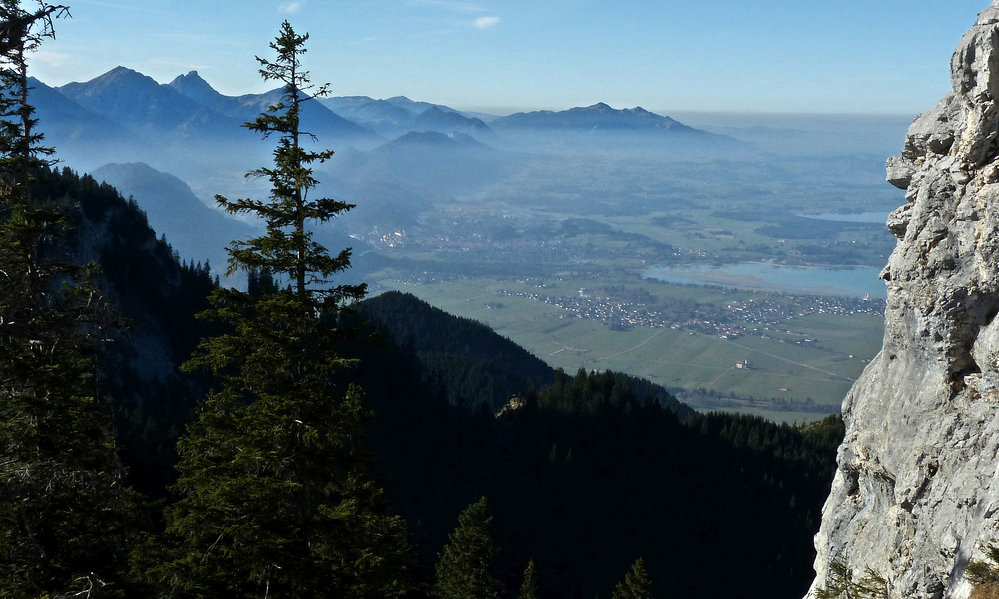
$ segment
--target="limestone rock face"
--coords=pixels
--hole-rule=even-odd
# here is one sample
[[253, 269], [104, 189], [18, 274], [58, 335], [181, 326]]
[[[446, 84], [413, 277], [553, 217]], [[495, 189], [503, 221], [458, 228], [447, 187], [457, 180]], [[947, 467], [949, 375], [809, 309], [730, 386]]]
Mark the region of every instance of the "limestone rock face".
[[887, 181], [907, 190], [906, 203], [891, 214], [887, 225], [899, 242], [882, 274], [888, 293], [884, 346], [847, 395], [842, 408], [848, 431], [838, 454], [838, 467], [816, 539], [816, 579], [810, 595], [825, 583], [831, 562], [843, 561], [860, 575], [869, 567], [889, 579], [891, 599], [965, 599], [971, 589], [963, 574], [969, 560], [984, 558], [983, 546], [999, 538], [999, 318], [999, 179], [999, 0], [995, 0], [963, 38], [951, 61], [953, 91], [911, 125], [901, 155], [887, 161]]

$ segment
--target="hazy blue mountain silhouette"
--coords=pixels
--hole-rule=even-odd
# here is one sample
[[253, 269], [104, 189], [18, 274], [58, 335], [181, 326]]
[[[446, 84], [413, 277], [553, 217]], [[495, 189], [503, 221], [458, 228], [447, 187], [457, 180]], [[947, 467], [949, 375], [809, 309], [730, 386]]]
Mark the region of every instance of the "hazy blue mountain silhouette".
[[[278, 88], [262, 94], [250, 94], [238, 96], [226, 96], [213, 89], [195, 70], [174, 79], [168, 86], [189, 99], [209, 108], [222, 115], [236, 119], [241, 123], [251, 121], [271, 106], [280, 102], [284, 89]], [[307, 130], [317, 136], [325, 144], [352, 143], [372, 143], [378, 141], [378, 137], [371, 131], [337, 114], [324, 105], [321, 101], [307, 101], [302, 106], [302, 123]]]
[[416, 102], [402, 96], [386, 100], [377, 100], [366, 96], [331, 97], [322, 101], [325, 105], [342, 116], [389, 137], [398, 137], [408, 132], [437, 131], [443, 133], [464, 133], [484, 138], [492, 136], [493, 132], [482, 120], [468, 116], [446, 106], [422, 102]]
[[432, 106], [417, 116], [410, 127], [414, 131], [434, 131], [448, 133], [461, 133], [481, 137], [487, 137], [493, 135], [492, 129], [481, 120], [477, 118], [471, 118], [461, 114], [444, 110], [436, 106]]
[[490, 121], [489, 126], [506, 139], [538, 147], [546, 147], [550, 150], [572, 152], [582, 148], [641, 153], [660, 152], [686, 154], [704, 152], [753, 150], [752, 146], [733, 138], [690, 127], [670, 117], [656, 114], [639, 107], [616, 110], [603, 102], [587, 107], [578, 107], [562, 111], [538, 111], [517, 113]]
[[178, 76], [172, 81], [168, 85], [184, 96], [210, 109], [227, 116], [237, 116], [239, 112], [239, 103], [237, 99], [222, 94], [216, 90], [196, 72], [192, 70], [186, 74]]
[[440, 192], [493, 180], [508, 168], [513, 155], [480, 142], [467, 134], [457, 133], [449, 135], [433, 131], [408, 133], [371, 151], [342, 154], [330, 164], [330, 172], [341, 178], [369, 179], [390, 177], [406, 187], [433, 188]]
[[125, 196], [131, 196], [146, 214], [150, 225], [158, 234], [165, 235], [170, 244], [185, 259], [198, 262], [209, 260], [217, 270], [224, 270], [227, 255], [224, 249], [231, 240], [249, 238], [260, 233], [261, 229], [230, 217], [206, 205], [196, 197], [187, 184], [171, 174], [159, 171], [143, 163], [111, 163], [94, 170], [91, 175], [99, 181], [104, 181], [114, 186]]
[[187, 97], [168, 85], [161, 85], [151, 78], [131, 69], [120, 66], [89, 81], [70, 83], [57, 88], [66, 97], [85, 108], [121, 124], [137, 132], [169, 136], [171, 141], [182, 139], [219, 141], [234, 135], [239, 123], [233, 119], [226, 117]]
[[444, 105], [431, 103], [422, 101], [415, 101], [405, 96], [396, 96], [384, 100], [389, 103], [407, 110], [414, 114], [420, 114], [431, 108], [437, 108], [446, 112], [462, 113], [453, 108]]
[[647, 111], [640, 107], [621, 110], [614, 109], [603, 102], [587, 107], [578, 107], [563, 111], [538, 111], [517, 113], [494, 120], [491, 124], [494, 129], [524, 128], [531, 129], [621, 130], [635, 130], [666, 131], [690, 133], [697, 132], [706, 133], [685, 125], [669, 117], [663, 116]]
[[[88, 155], [100, 154], [114, 158], [131, 154], [136, 146], [141, 144], [139, 136], [114, 120], [87, 109], [66, 97], [62, 93], [34, 78], [29, 78], [29, 98], [36, 111], [35, 115], [45, 136], [43, 144], [56, 147], [58, 158], [76, 163]], [[86, 151], [73, 151], [78, 147]]]
[[384, 100], [379, 100], [364, 96], [339, 96], [326, 98], [320, 100], [326, 107], [343, 117], [380, 133], [407, 130], [415, 115], [411, 111]]

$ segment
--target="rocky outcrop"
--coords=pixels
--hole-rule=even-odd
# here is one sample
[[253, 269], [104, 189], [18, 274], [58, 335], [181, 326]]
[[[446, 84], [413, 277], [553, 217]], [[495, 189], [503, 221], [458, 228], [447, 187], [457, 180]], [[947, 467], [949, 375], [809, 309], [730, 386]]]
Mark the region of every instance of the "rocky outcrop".
[[995, 0], [963, 38], [951, 61], [953, 91], [912, 123], [901, 155], [887, 161], [887, 181], [906, 190], [906, 203], [891, 214], [887, 225], [899, 242], [882, 274], [888, 291], [884, 344], [842, 404], [848, 432], [838, 455], [838, 467], [816, 539], [816, 581], [810, 594], [825, 583], [830, 564], [841, 560], [859, 574], [869, 567], [889, 579], [890, 598], [965, 598], [970, 588], [963, 575], [969, 559], [982, 559], [984, 545], [999, 539], [999, 318], [999, 179], [999, 0]]

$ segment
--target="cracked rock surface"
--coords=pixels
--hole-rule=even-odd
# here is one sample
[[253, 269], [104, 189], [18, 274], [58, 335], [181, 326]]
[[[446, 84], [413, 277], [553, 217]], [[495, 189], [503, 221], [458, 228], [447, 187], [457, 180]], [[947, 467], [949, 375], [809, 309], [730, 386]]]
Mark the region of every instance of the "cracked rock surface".
[[816, 539], [816, 577], [809, 595], [824, 584], [831, 562], [843, 561], [860, 575], [869, 567], [889, 580], [891, 599], [964, 599], [971, 590], [963, 575], [969, 559], [983, 559], [986, 544], [999, 540], [999, 318], [999, 128], [999, 0], [994, 0], [963, 38], [951, 61], [953, 91], [911, 124], [901, 155], [887, 160], [887, 182], [907, 190], [906, 203], [891, 214], [887, 226], [899, 242], [881, 276], [888, 286], [884, 346], [852, 388], [842, 405], [847, 435], [837, 455], [838, 467]]

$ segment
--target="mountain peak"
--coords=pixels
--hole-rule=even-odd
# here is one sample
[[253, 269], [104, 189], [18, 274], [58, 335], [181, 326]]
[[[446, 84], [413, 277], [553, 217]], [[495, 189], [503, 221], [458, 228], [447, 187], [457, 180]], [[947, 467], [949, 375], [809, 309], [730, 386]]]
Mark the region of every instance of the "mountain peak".
[[133, 69], [122, 66], [118, 66], [84, 83], [73, 82], [60, 87], [59, 91], [78, 101], [74, 96], [80, 93], [91, 96], [109, 90], [118, 90], [121, 94], [126, 89], [131, 93], [141, 89], [145, 94], [161, 85], [153, 79]]
[[196, 100], [202, 101], [220, 94], [206, 81], [202, 78], [196, 70], [193, 70], [184, 75], [179, 75], [172, 81], [168, 85], [184, 95]]
[[202, 78], [197, 70], [192, 70], [187, 73], [176, 77], [171, 84], [174, 82], [184, 81], [185, 82], [199, 82], [203, 83], [207, 85], [207, 82]]
[[58, 88], [61, 93], [84, 108], [138, 131], [193, 131], [200, 135], [208, 135], [208, 130], [202, 126], [192, 127], [192, 123], [207, 116], [199, 113], [204, 106], [169, 85], [161, 85], [152, 78], [131, 69], [119, 66], [88, 82], [67, 84]]
[[155, 80], [135, 70], [119, 65], [110, 70], [105, 73], [94, 78], [89, 82], [103, 82], [132, 80], [139, 81], [151, 81], [155, 83]]
[[448, 107], [421, 101], [415, 101], [403, 96], [395, 96], [384, 101], [409, 111], [414, 114], [420, 114], [430, 107], [436, 106], [447, 112], [453, 110]]
[[459, 133], [451, 134], [447, 134], [436, 131], [428, 131], [418, 132], [412, 131], [390, 142], [386, 145], [408, 145], [406, 144], [435, 145], [471, 144], [482, 145], [469, 136]]
[[519, 113], [493, 121], [490, 125], [500, 127], [571, 130], [640, 131], [680, 131], [689, 133], [698, 131], [678, 122], [671, 118], [650, 112], [640, 107], [631, 109], [617, 110], [605, 103], [600, 102], [591, 106], [574, 108], [560, 112], [542, 111], [526, 113]]

